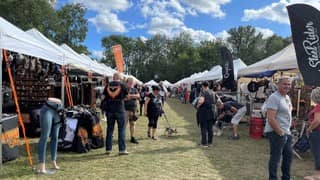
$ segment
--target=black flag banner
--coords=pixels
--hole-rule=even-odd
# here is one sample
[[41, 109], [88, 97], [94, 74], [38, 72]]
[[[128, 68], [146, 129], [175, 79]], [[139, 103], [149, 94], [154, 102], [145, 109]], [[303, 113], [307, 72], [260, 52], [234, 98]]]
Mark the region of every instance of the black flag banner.
[[222, 86], [232, 91], [236, 91], [236, 84], [234, 78], [234, 73], [233, 60], [231, 52], [225, 47], [222, 47], [221, 50], [222, 62], [223, 60], [222, 67], [222, 78], [223, 76], [222, 82]]
[[291, 25], [292, 36], [295, 48], [299, 69], [303, 77], [305, 84], [312, 86], [320, 86], [320, 78], [318, 78], [320, 74], [320, 44], [319, 40], [320, 20], [320, 11], [313, 7], [309, 5], [303, 4], [294, 4], [287, 7]]

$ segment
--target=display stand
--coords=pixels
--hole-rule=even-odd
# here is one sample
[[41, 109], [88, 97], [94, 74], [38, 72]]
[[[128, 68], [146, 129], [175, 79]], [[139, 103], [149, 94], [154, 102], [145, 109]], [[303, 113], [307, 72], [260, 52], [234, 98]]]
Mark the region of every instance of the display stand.
[[0, 172], [2, 169], [2, 108], [3, 102], [2, 87], [2, 64], [3, 58], [2, 49], [0, 49], [1, 53], [0, 51]]
[[[3, 50], [3, 55], [7, 66], [9, 77], [11, 88], [13, 92], [14, 101], [16, 106], [16, 110], [18, 115], [18, 120], [19, 124], [21, 127], [25, 143], [26, 147], [26, 149], [28, 157], [29, 164], [32, 168], [33, 165], [31, 153], [30, 146], [27, 138], [26, 135], [25, 129], [21, 113], [20, 108], [18, 101], [18, 97], [16, 91], [15, 84], [14, 86], [14, 81], [12, 75], [11, 68], [9, 64], [10, 63], [7, 55], [7, 51], [5, 50]], [[2, 157], [2, 154], [1, 155]]]

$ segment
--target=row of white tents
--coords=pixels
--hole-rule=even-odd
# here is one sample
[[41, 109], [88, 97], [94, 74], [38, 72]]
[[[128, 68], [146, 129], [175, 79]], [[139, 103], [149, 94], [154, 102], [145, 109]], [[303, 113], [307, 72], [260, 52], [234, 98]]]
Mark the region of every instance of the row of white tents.
[[[175, 83], [175, 86], [178, 86], [182, 84], [192, 84], [199, 81], [219, 80], [223, 79], [222, 78], [222, 67], [219, 65], [217, 65], [213, 67], [208, 71], [208, 70], [202, 72], [196, 73]], [[237, 78], [238, 70], [240, 70], [245, 68], [248, 66], [240, 59], [235, 59], [237, 60], [233, 60], [234, 69], [235, 81]]]
[[[84, 54], [79, 54], [67, 45], [66, 44], [58, 45], [46, 37], [36, 29], [31, 29], [25, 32], [7, 21], [4, 18], [0, 17], [0, 48], [40, 58], [59, 65], [68, 65], [70, 68], [79, 69], [86, 72], [90, 72], [98, 74], [106, 77], [110, 77], [117, 71], [109, 67], [92, 59]], [[126, 77], [133, 77], [140, 85], [142, 82], [132, 76], [124, 75]]]
[[[278, 52], [260, 61], [249, 66], [246, 65], [241, 59], [237, 59], [233, 61], [234, 65], [234, 69], [235, 79], [236, 80], [241, 77], [256, 78], [260, 77], [271, 76], [277, 71], [289, 70], [294, 69], [298, 69], [297, 61], [294, 46], [295, 45], [291, 44], [286, 47]], [[198, 81], [218, 80], [222, 80], [222, 68], [220, 65], [216, 65], [211, 70], [198, 73], [196, 73], [175, 83], [175, 86], [179, 86], [183, 84], [192, 84]]]
[[[158, 85], [160, 84], [153, 80], [151, 80], [147, 82], [143, 85], [148, 86], [160, 86]], [[171, 83], [170, 82], [166, 80], [162, 82], [163, 84], [166, 88], [172, 87], [175, 85]]]

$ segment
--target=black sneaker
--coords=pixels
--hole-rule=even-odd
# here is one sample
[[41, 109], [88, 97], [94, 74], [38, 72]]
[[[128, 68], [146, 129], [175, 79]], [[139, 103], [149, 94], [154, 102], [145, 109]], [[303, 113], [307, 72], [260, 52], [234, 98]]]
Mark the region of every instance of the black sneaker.
[[227, 139], [232, 140], [239, 140], [240, 138], [240, 136], [238, 134], [237, 136], [233, 135], [231, 136]]
[[133, 137], [132, 136], [130, 142], [134, 144], [139, 144], [139, 142]]
[[111, 153], [111, 151], [107, 151], [106, 150], [105, 155], [109, 156]]
[[158, 140], [158, 138], [154, 137], [151, 138], [156, 141]]

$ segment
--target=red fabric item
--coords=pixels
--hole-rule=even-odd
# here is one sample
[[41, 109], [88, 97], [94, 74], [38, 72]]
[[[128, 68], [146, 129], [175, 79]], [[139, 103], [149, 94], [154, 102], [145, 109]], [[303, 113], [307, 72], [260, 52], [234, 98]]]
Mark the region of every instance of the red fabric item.
[[[314, 120], [314, 116], [316, 115], [314, 115], [316, 112], [320, 112], [320, 104], [318, 104], [309, 112], [308, 117], [310, 125]], [[320, 131], [320, 124], [318, 127], [313, 130], [315, 130]]]

